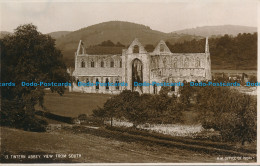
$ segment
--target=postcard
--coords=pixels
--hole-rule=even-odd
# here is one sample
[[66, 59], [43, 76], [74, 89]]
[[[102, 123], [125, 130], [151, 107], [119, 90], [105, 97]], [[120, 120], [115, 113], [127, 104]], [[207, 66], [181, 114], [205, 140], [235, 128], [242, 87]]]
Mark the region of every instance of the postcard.
[[52, 1], [43, 0], [35, 1], [12, 1], [2, 0], [0, 4], [0, 28], [1, 64], [0, 91], [1, 108], [0, 112], [1, 128], [0, 136], [1, 144], [0, 163], [5, 164], [45, 164], [122, 165], [165, 165], [199, 164], [206, 165], [218, 164], [220, 165], [237, 164], [256, 165], [260, 163], [257, 157], [257, 108], [258, 71], [258, 49], [259, 1], [255, 0], [248, 1], [200, 0], [193, 1], [183, 0], [145, 0], [135, 1], [131, 0], [121, 1], [117, 0], [105, 1], [84, 0]]

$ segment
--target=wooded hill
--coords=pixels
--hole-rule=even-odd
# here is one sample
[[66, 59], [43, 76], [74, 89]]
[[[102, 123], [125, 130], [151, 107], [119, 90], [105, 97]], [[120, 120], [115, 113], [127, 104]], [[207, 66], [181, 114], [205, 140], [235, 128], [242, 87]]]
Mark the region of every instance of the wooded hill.
[[[225, 35], [219, 38], [209, 38], [209, 49], [211, 57], [212, 69], [221, 69], [244, 70], [257, 70], [257, 33], [252, 34], [248, 33], [239, 34], [235, 37], [230, 37], [232, 36]], [[168, 46], [172, 52], [179, 53], [183, 52], [184, 53], [190, 53], [190, 52], [194, 53], [205, 52], [205, 39], [201, 40], [196, 40], [188, 41], [181, 43], [171, 44], [167, 42]]]
[[[152, 51], [154, 46], [162, 39], [166, 41], [173, 53], [183, 53], [204, 52], [205, 41], [205, 37], [186, 34], [168, 33], [164, 33], [159, 31], [153, 30], [149, 27], [144, 25], [127, 22], [115, 21], [111, 21], [94, 25], [69, 33], [62, 33], [61, 37], [57, 38], [56, 44], [58, 48], [62, 50], [66, 64], [69, 66], [74, 67], [74, 57], [79, 41], [82, 40], [87, 48], [87, 53], [92, 54], [121, 54], [123, 48], [127, 48], [135, 38], [138, 38], [141, 43], [146, 47], [147, 51]], [[257, 67], [257, 34], [247, 33], [249, 34], [240, 34], [236, 37], [227, 35], [223, 36], [214, 36], [210, 37], [209, 42], [212, 65], [212, 69], [246, 69], [255, 70]], [[253, 32], [254, 28], [239, 26], [229, 26], [228, 33], [233, 30], [235, 32]], [[110, 40], [115, 45], [120, 42], [121, 46], [102, 45], [101, 43]], [[214, 30], [214, 34], [216, 34], [218, 28], [215, 25]], [[219, 26], [220, 30], [226, 26]]]
[[[64, 58], [68, 65], [74, 66], [74, 56], [78, 46], [79, 41], [82, 40], [87, 48], [88, 47], [98, 45], [104, 41], [110, 40], [114, 43], [120, 42], [122, 44], [126, 46], [130, 45], [132, 41], [136, 38], [138, 38], [140, 42], [144, 45], [149, 44], [153, 44], [153, 45], [157, 44], [161, 40], [166, 40], [172, 43], [181, 42], [187, 41], [195, 39], [202, 39], [203, 37], [182, 34], [170, 33], [166, 33], [154, 30], [149, 27], [144, 25], [127, 22], [117, 21], [109, 21], [111, 22], [106, 22], [94, 25], [71, 32], [63, 36], [64, 37], [57, 38], [56, 42], [56, 46], [61, 49], [64, 56]], [[100, 52], [104, 52], [102, 50], [105, 49], [109, 50], [109, 48], [98, 48], [97, 50], [101, 50]], [[122, 49], [117, 48], [119, 54], [122, 54]], [[112, 48], [111, 53], [115, 53], [118, 52], [113, 50]], [[95, 51], [90, 51], [96, 54]]]
[[223, 36], [226, 34], [234, 36], [236, 36], [240, 33], [252, 33], [257, 32], [257, 27], [253, 27], [234, 25], [223, 25], [219, 26], [206, 26], [194, 28], [187, 29], [176, 31], [174, 31], [174, 33], [181, 34], [193, 35], [207, 37], [214, 36], [216, 37]]
[[[147, 26], [130, 22], [114, 21], [105, 22], [83, 28], [76, 31], [60, 31], [49, 33], [49, 35], [56, 39], [56, 47], [62, 51], [64, 60], [68, 67], [74, 67], [74, 61], [75, 53], [77, 49], [79, 41], [82, 40], [87, 48], [87, 54], [121, 54], [123, 48], [127, 48], [135, 38], [138, 38], [140, 42], [144, 45], [147, 51], [151, 52], [159, 41], [162, 40], [166, 41], [172, 52], [185, 53], [200, 52], [204, 52], [205, 36], [210, 37], [209, 42], [212, 64], [212, 69], [256, 69], [257, 65], [257, 34], [252, 34], [258, 30], [254, 27], [250, 27], [230, 25], [216, 26], [208, 26], [182, 30], [170, 33], [166, 33], [154, 30]], [[101, 43], [110, 40], [115, 46], [105, 45]], [[0, 39], [6, 35], [12, 33], [2, 31], [0, 34]], [[223, 36], [223, 34], [231, 35], [233, 36]], [[117, 45], [118, 42], [122, 45]], [[241, 34], [236, 37], [240, 32]]]
[[[248, 34], [244, 33], [245, 34], [238, 34], [238, 36], [234, 37], [227, 35], [217, 38], [209, 38], [209, 46], [211, 57], [212, 69], [215, 70], [219, 69], [242, 70], [257, 70], [257, 33], [252, 34]], [[170, 50], [174, 53], [201, 53], [205, 52], [205, 39], [196, 40], [187, 41], [180, 43], [171, 44], [170, 42], [166, 41], [166, 43]], [[86, 52], [89, 54], [121, 54], [123, 49], [129, 47], [124, 45], [119, 42], [116, 44], [109, 40], [107, 40], [95, 46], [91, 46], [87, 48]], [[148, 52], [152, 52], [156, 46], [151, 44], [146, 44], [145, 48]], [[68, 60], [67, 63], [71, 63]], [[74, 61], [71, 62], [74, 63]]]

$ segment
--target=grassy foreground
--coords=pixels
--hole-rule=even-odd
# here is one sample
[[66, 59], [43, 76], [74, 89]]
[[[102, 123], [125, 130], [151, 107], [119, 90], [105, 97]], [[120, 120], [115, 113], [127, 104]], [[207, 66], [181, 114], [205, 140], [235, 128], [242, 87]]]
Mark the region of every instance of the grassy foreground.
[[[80, 114], [85, 114], [89, 115], [92, 114], [93, 109], [99, 107], [97, 106], [102, 107], [103, 105], [112, 95], [106, 94], [90, 94], [84, 93], [68, 92], [67, 90], [63, 96], [61, 96], [56, 93], [52, 93], [49, 91], [45, 91], [44, 104], [48, 111], [55, 114], [65, 116], [72, 117], [76, 117]], [[39, 107], [35, 108], [38, 109], [42, 109]]]
[[[15, 155], [27, 154], [36, 155], [53, 154], [54, 156], [58, 154], [65, 154], [68, 155], [64, 158], [44, 159], [42, 157], [37, 159], [23, 160], [14, 159], [12, 160], [4, 160], [0, 162], [75, 162], [84, 162], [88, 163], [97, 162], [102, 162], [106, 163], [115, 162], [119, 163], [132, 162], [161, 162], [159, 163], [165, 162], [169, 163], [182, 162], [186, 163], [189, 162], [239, 162], [237, 161], [228, 161], [218, 160], [217, 155], [215, 156], [203, 153], [200, 153], [182, 149], [164, 147], [157, 145], [145, 145], [140, 142], [128, 142], [116, 140], [109, 138], [100, 137], [84, 133], [74, 133], [70, 131], [61, 130], [59, 131], [47, 133], [39, 133], [23, 131], [21, 130], [2, 127], [1, 130], [1, 146], [2, 154]], [[78, 158], [68, 158], [69, 154], [78, 154]]]

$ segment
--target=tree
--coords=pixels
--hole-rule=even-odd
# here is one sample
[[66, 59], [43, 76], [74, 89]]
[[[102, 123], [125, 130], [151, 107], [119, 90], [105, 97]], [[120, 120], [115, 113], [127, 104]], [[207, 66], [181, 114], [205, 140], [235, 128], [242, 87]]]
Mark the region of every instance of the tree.
[[243, 145], [246, 141], [251, 142], [256, 139], [256, 127], [257, 107], [256, 100], [253, 96], [242, 94], [234, 90], [232, 90], [228, 87], [213, 87], [212, 86], [200, 88], [197, 92], [199, 97], [198, 98], [197, 107], [200, 111], [200, 120], [204, 128], [212, 128], [219, 131], [221, 135], [223, 140], [230, 141], [240, 141]]
[[113, 124], [113, 118], [121, 118], [126, 119], [131, 122], [132, 122], [134, 127], [142, 123], [145, 123], [148, 119], [148, 115], [147, 113], [150, 107], [149, 106], [148, 102], [150, 101], [149, 98], [152, 95], [144, 95], [140, 96], [138, 92], [132, 92], [129, 90], [124, 90], [123, 92], [118, 95], [112, 97], [106, 101], [103, 108], [101, 108], [94, 110], [93, 115], [102, 119], [109, 118], [111, 122], [111, 127]]
[[142, 112], [144, 111], [139, 108], [141, 108], [140, 101], [140, 97], [139, 93], [135, 91], [133, 92], [132, 92], [129, 90], [124, 90], [119, 96], [121, 101], [121, 105], [120, 110], [123, 111], [123, 116], [128, 120], [133, 123], [134, 128], [135, 127], [139, 124], [140, 124], [141, 120], [139, 120], [143, 118]]
[[179, 99], [181, 102], [183, 106], [183, 109], [185, 109], [190, 106], [191, 98], [193, 97], [194, 93], [194, 87], [190, 86], [189, 83], [184, 80], [184, 86], [181, 86], [179, 90], [180, 95], [180, 99]]
[[102, 46], [114, 47], [116, 45], [110, 40], [106, 40], [108, 41], [104, 41], [99, 45]]
[[149, 52], [153, 52], [155, 48], [152, 44], [148, 44], [146, 45], [145, 46], [145, 50]]
[[[104, 117], [110, 118], [111, 126], [113, 126], [113, 118], [119, 118], [121, 115], [122, 114], [121, 111], [122, 102], [119, 96], [117, 96], [119, 95], [115, 96], [107, 100], [104, 105], [105, 115]], [[102, 113], [102, 110], [101, 111]]]
[[[45, 86], [22, 86], [21, 82], [32, 83], [38, 83], [42, 82], [49, 83], [53, 82], [64, 83], [69, 81], [69, 75], [66, 71], [66, 67], [63, 61], [61, 51], [55, 48], [55, 40], [48, 35], [45, 35], [37, 31], [37, 27], [31, 24], [26, 24], [17, 27], [13, 35], [9, 35], [0, 40], [1, 44], [2, 82], [14, 82], [16, 86], [8, 87], [2, 87], [1, 90], [2, 99], [1, 124], [30, 130], [34, 130], [32, 126], [38, 122], [35, 116], [35, 110], [34, 106], [38, 104], [43, 108], [44, 100], [44, 88], [50, 88], [52, 92], [56, 92], [61, 95], [64, 93], [65, 87], [63, 86], [50, 86], [52, 85]], [[27, 123], [31, 123], [29, 128]], [[15, 115], [18, 113], [19, 117]]]
[[125, 45], [124, 45], [119, 42], [117, 42], [115, 46], [118, 47], [125, 47]]
[[258, 82], [257, 81], [257, 77], [255, 76], [250, 76], [249, 78], [249, 82], [254, 83]]
[[222, 136], [224, 140], [233, 141], [240, 141], [243, 146], [246, 141], [251, 142], [255, 140], [256, 140], [256, 136], [257, 134], [256, 129], [257, 123], [256, 118], [257, 120], [257, 106], [256, 99], [254, 100], [251, 96], [243, 94], [239, 94], [236, 96], [232, 96], [229, 103], [230, 107], [226, 110], [229, 112], [224, 112], [222, 115], [217, 117], [217, 121], [216, 122], [220, 128], [220, 133]]
[[93, 116], [97, 118], [101, 118], [100, 119], [104, 125], [104, 121], [107, 116], [106, 114], [106, 110], [103, 108], [98, 107], [98, 108], [93, 110]]

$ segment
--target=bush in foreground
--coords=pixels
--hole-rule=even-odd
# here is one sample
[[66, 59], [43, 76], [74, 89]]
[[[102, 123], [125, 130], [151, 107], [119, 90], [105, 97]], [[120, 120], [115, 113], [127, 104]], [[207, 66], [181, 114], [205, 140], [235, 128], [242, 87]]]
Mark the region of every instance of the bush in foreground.
[[111, 127], [113, 124], [113, 118], [126, 119], [133, 123], [134, 127], [140, 124], [149, 123], [175, 123], [181, 121], [181, 110], [177, 101], [176, 96], [170, 97], [166, 94], [169, 92], [163, 90], [159, 95], [155, 95], [145, 94], [140, 95], [138, 92], [132, 92], [128, 90], [124, 90], [121, 94], [115, 96], [110, 99], [105, 103], [103, 108], [99, 108], [93, 111], [93, 115], [100, 118], [104, 120], [109, 118], [111, 121]]

